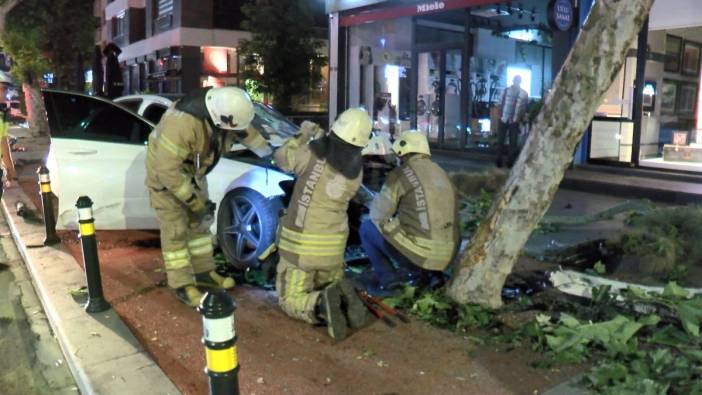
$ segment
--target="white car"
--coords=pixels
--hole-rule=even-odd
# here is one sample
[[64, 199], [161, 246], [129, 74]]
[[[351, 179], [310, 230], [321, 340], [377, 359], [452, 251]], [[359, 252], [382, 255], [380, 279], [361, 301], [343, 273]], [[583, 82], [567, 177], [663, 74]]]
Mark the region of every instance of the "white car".
[[[57, 229], [75, 229], [77, 225], [76, 200], [85, 194], [93, 200], [97, 229], [157, 229], [158, 225], [154, 211], [150, 208], [148, 191], [144, 184], [146, 147], [149, 134], [172, 101], [156, 96], [130, 96], [117, 99], [118, 104], [102, 98], [64, 91], [43, 90], [50, 129], [51, 147], [46, 162], [51, 174], [52, 190], [59, 197]], [[292, 182], [292, 177], [267, 165], [252, 153], [240, 146], [235, 146], [232, 151], [226, 154], [207, 177], [210, 197], [218, 206], [217, 220], [213, 229], [229, 262], [241, 269], [258, 264], [256, 259], [274, 240], [284, 192], [280, 183]], [[275, 147], [297, 132], [296, 126], [268, 107], [258, 104], [253, 124]]]

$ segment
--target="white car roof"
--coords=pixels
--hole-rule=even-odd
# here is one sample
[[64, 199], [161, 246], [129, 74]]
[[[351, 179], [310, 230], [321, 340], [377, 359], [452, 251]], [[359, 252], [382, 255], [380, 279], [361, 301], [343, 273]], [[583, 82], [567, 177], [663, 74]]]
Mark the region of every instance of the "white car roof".
[[139, 99], [145, 101], [143, 102], [158, 103], [168, 107], [174, 102], [172, 100], [161, 96], [149, 94], [135, 94], [133, 95], [129, 95], [116, 98], [114, 101], [118, 103], [122, 101], [132, 100]]

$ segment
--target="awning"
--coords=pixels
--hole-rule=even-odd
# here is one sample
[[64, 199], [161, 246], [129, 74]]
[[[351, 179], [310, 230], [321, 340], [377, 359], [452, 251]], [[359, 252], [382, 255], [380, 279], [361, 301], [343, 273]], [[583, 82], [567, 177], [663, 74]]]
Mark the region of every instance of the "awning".
[[650, 15], [649, 22], [649, 30], [658, 30], [684, 28], [702, 26], [702, 2], [699, 0], [656, 0], [653, 5]]
[[411, 16], [422, 15], [446, 11], [506, 2], [509, 0], [452, 0], [434, 1], [428, 0], [426, 1], [419, 1], [409, 5], [399, 5], [375, 8], [362, 10], [356, 13], [351, 12], [347, 15], [341, 16], [339, 23], [342, 26], [351, 26], [374, 21], [392, 19]]

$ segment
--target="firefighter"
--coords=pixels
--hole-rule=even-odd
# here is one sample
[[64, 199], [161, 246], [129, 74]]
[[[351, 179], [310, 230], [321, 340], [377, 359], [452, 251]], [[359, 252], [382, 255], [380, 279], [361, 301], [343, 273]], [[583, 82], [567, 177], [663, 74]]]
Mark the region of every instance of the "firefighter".
[[[416, 281], [425, 282], [438, 275], [446, 268], [453, 258], [459, 239], [457, 216], [456, 191], [446, 172], [430, 159], [430, 151], [427, 139], [422, 133], [415, 131], [405, 131], [394, 143], [392, 149], [399, 158], [401, 164], [388, 174], [381, 191], [371, 203], [370, 218], [361, 224], [360, 233], [362, 244], [372, 266], [372, 277], [364, 279], [369, 293], [379, 296], [389, 296], [403, 283]], [[399, 265], [397, 269], [393, 266], [392, 261]]]
[[248, 95], [242, 89], [231, 87], [198, 89], [180, 100], [168, 109], [150, 136], [146, 164], [146, 185], [149, 189], [151, 204], [155, 211], [160, 224], [162, 252], [166, 270], [168, 285], [175, 290], [176, 297], [187, 305], [196, 306], [202, 295], [196, 286], [230, 288], [234, 286], [234, 280], [215, 272], [212, 239], [209, 229], [214, 219], [215, 204], [208, 199], [206, 175], [216, 165], [222, 154], [236, 139], [262, 157], [273, 153], [264, 138], [249, 126], [255, 115], [253, 105]]
[[276, 284], [280, 306], [289, 316], [314, 324], [325, 324], [331, 337], [339, 341], [346, 336], [348, 327], [358, 328], [366, 322], [367, 310], [349, 282], [343, 279], [344, 252], [349, 231], [347, 212], [349, 202], [355, 195], [361, 184], [362, 176], [362, 151], [368, 142], [372, 126], [370, 118], [364, 110], [352, 107], [341, 114], [331, 128], [331, 133], [326, 135], [318, 128], [303, 127], [300, 134], [287, 142], [274, 153], [274, 159], [283, 170], [295, 173], [297, 178], [288, 209], [280, 222], [277, 244], [280, 256], [277, 272]]

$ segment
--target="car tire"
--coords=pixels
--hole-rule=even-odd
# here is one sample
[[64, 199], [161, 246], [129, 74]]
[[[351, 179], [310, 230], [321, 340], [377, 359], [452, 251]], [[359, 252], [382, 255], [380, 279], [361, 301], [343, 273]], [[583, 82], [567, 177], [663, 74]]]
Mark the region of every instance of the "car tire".
[[227, 193], [221, 202], [218, 210], [217, 235], [219, 243], [227, 261], [236, 269], [241, 270], [259, 267], [258, 258], [275, 240], [282, 202], [280, 198], [267, 199], [259, 193], [253, 190], [245, 188], [238, 188]]

